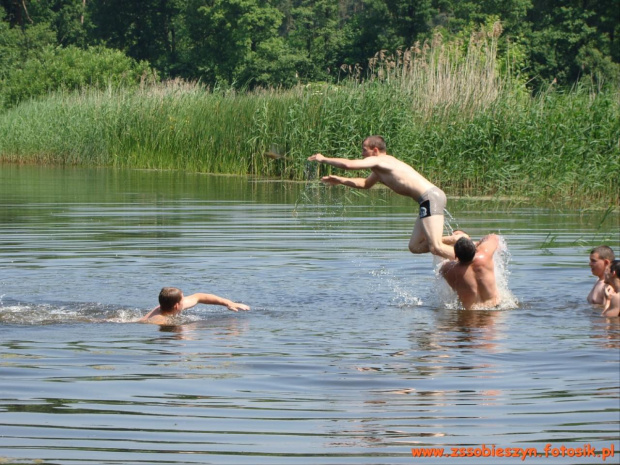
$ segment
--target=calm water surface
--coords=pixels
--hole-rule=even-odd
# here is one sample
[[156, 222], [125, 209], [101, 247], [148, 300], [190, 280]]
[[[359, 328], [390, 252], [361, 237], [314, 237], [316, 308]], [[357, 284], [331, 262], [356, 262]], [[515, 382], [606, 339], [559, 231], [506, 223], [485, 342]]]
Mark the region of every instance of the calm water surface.
[[[381, 189], [359, 195], [343, 189], [238, 178], [151, 172], [0, 166], [0, 463], [117, 464], [409, 464], [618, 463], [620, 459], [620, 322], [604, 318], [584, 300], [594, 282], [587, 265], [589, 248], [603, 242], [620, 249], [618, 213], [542, 210], [494, 201], [450, 200], [451, 226], [463, 228], [476, 238], [493, 231], [502, 235], [507, 248], [498, 260], [505, 301], [499, 310], [462, 311], [434, 273], [437, 263], [430, 255], [414, 256], [406, 250], [416, 210], [409, 202]], [[178, 286], [188, 293], [209, 292], [251, 305], [251, 312], [234, 313], [218, 306], [196, 306], [169, 327], [133, 323], [155, 305], [161, 286]], [[488, 448], [544, 447], [615, 449], [615, 457], [563, 458], [413, 458], [412, 447]]]

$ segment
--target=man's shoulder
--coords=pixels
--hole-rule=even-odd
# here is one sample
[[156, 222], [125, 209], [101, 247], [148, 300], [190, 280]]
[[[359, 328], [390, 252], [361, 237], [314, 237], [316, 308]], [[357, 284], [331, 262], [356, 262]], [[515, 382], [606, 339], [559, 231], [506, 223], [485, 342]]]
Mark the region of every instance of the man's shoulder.
[[443, 273], [448, 272], [448, 271], [453, 269], [459, 262], [456, 260], [445, 260], [441, 265], [439, 269], [440, 272]]
[[407, 164], [405, 162], [392, 155], [390, 155], [386, 153], [382, 154], [380, 154], [375, 157], [374, 158], [379, 162], [392, 165], [397, 165], [399, 166], [403, 164]]
[[156, 315], [154, 315], [148, 318], [144, 318], [140, 321], [145, 323], [156, 324], [164, 324], [168, 323], [169, 319], [165, 316], [160, 314]]
[[458, 280], [464, 277], [468, 270], [470, 264], [463, 264], [456, 260], [448, 261], [441, 265], [439, 272], [442, 276], [448, 280]]

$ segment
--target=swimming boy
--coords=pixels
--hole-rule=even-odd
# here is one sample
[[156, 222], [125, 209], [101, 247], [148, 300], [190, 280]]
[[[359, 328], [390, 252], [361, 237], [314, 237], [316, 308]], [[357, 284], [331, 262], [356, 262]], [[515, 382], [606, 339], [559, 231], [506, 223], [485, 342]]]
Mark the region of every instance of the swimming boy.
[[602, 245], [593, 249], [590, 253], [589, 265], [591, 269], [592, 274], [598, 278], [592, 289], [587, 297], [587, 301], [592, 304], [601, 305], [605, 305], [605, 287], [606, 285], [604, 281], [605, 272], [615, 258], [614, 251], [608, 246]]
[[489, 234], [476, 243], [468, 237], [460, 237], [453, 246], [457, 260], [447, 261], [440, 267], [440, 273], [451, 287], [455, 290], [464, 308], [468, 310], [474, 308], [490, 308], [499, 305], [499, 294], [497, 289], [494, 266], [494, 254], [499, 244], [499, 237], [494, 234]]
[[607, 300], [605, 307], [602, 313], [602, 316], [609, 317], [616, 317], [620, 316], [620, 260], [613, 260], [605, 272], [604, 282], [612, 289], [606, 289], [605, 293]]
[[434, 185], [409, 165], [386, 153], [386, 145], [383, 137], [375, 135], [366, 138], [362, 144], [362, 159], [353, 160], [340, 158], [329, 158], [319, 153], [310, 156], [308, 160], [326, 164], [345, 170], [362, 170], [369, 169], [372, 173], [366, 178], [351, 178], [332, 175], [325, 176], [321, 179], [324, 183], [332, 185], [341, 185], [361, 189], [369, 189], [379, 181], [398, 194], [410, 197], [419, 203], [419, 221], [416, 221], [409, 243], [409, 250], [413, 253], [423, 253], [430, 252], [435, 255], [451, 259], [455, 257], [453, 248], [442, 239], [444, 223], [444, 209], [446, 205], [446, 197], [443, 191]]
[[233, 302], [229, 300], [212, 294], [198, 293], [185, 297], [180, 289], [173, 287], [163, 287], [159, 295], [159, 303], [161, 304], [139, 320], [139, 322], [143, 322], [157, 324], [166, 324], [170, 322], [169, 318], [179, 314], [184, 310], [192, 307], [200, 303], [205, 304], [226, 306], [229, 310], [237, 312], [239, 310], [250, 310], [250, 307], [244, 304]]

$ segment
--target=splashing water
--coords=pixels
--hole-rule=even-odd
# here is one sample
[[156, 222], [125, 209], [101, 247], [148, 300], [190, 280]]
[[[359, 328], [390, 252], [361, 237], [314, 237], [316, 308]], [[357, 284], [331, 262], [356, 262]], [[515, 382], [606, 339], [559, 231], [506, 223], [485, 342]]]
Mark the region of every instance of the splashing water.
[[[447, 209], [444, 209], [444, 226], [448, 234], [449, 235], [453, 235], [454, 231], [459, 229], [457, 221], [455, 219]], [[453, 223], [456, 224], [456, 228], [452, 226]]]
[[508, 286], [508, 279], [510, 272], [508, 268], [508, 264], [511, 258], [511, 255], [508, 249], [506, 241], [503, 236], [499, 236], [499, 245], [494, 255], [494, 259], [496, 282], [500, 300], [499, 309], [510, 309], [518, 307], [518, 299], [513, 295]]
[[392, 303], [400, 308], [421, 306], [424, 305], [424, 301], [416, 294], [412, 293], [412, 289], [402, 282], [400, 278], [394, 275], [393, 271], [389, 270], [382, 266], [380, 269], [370, 271], [370, 275], [378, 279], [380, 285], [387, 285], [392, 295]]
[[137, 321], [142, 315], [143, 311], [103, 306], [99, 304], [73, 303], [57, 305], [49, 304], [35, 304], [15, 302], [0, 302], [0, 323], [5, 324], [34, 325], [68, 324], [85, 323], [128, 323]]

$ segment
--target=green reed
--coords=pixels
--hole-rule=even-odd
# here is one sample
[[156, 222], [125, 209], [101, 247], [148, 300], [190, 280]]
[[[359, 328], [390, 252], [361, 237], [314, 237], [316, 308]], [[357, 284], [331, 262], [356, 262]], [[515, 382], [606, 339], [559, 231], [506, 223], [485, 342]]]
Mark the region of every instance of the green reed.
[[379, 55], [371, 62], [373, 75], [366, 79], [345, 79], [338, 85], [322, 84], [302, 85], [290, 90], [265, 90], [249, 92], [205, 88], [199, 84], [174, 81], [134, 89], [110, 88], [105, 91], [85, 90], [78, 93], [55, 93], [40, 101], [30, 101], [0, 113], [0, 160], [11, 162], [97, 165], [265, 176], [296, 180], [314, 179], [332, 170], [306, 161], [309, 155], [318, 152], [337, 157], [359, 156], [362, 138], [373, 133], [386, 136], [389, 152], [407, 162], [453, 195], [526, 197], [540, 202], [610, 205], [618, 205], [620, 162], [620, 92], [596, 92], [584, 85], [564, 92], [552, 88], [547, 92], [532, 98], [497, 58], [497, 30], [473, 36], [469, 43], [444, 44], [439, 38], [394, 57]]

